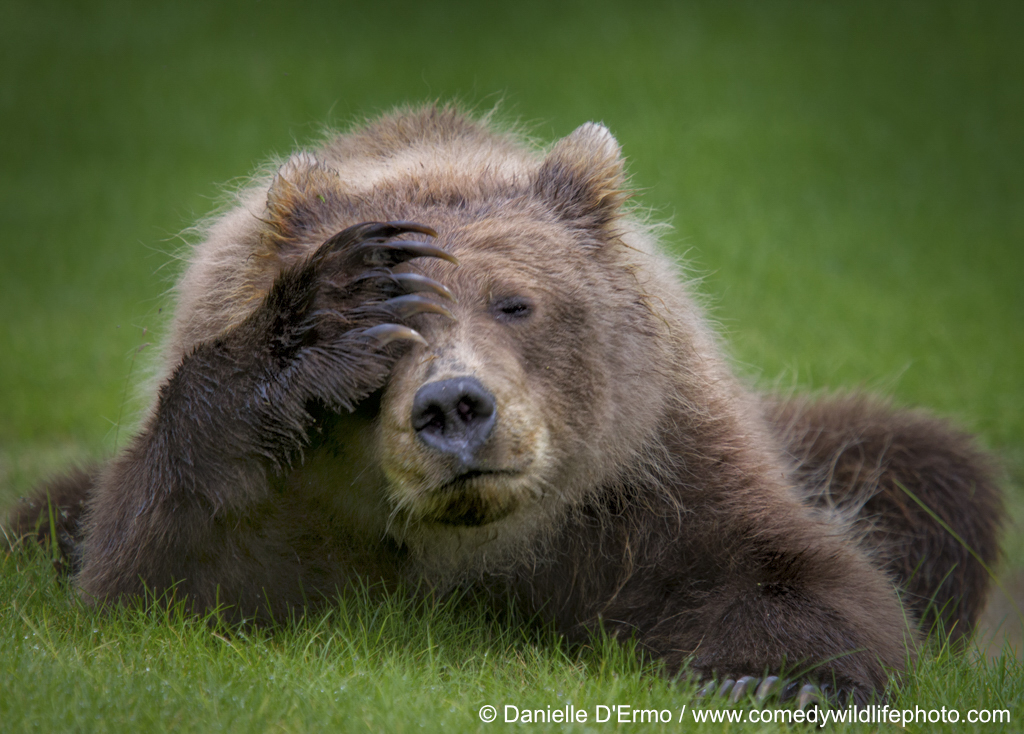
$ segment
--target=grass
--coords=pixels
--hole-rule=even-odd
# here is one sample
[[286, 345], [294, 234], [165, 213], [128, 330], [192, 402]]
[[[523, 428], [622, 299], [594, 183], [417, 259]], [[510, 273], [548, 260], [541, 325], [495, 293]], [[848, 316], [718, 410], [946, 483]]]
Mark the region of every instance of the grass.
[[[760, 384], [806, 389], [864, 386], [943, 412], [979, 434], [1009, 468], [1013, 521], [1024, 517], [1024, 287], [1024, 179], [1022, 9], [1015, 3], [888, 2], [546, 3], [535, 0], [486, 8], [474, 3], [223, 3], [15, 2], [0, 5], [0, 503], [7, 505], [50, 470], [115, 450], [143, 402], [133, 397], [153, 341], [162, 329], [183, 229], [213, 208], [225, 183], [247, 174], [260, 162], [318, 137], [321, 123], [339, 125], [402, 102], [455, 97], [529, 123], [538, 137], [550, 141], [589, 119], [604, 120], [623, 144], [641, 201], [676, 226], [667, 243], [694, 264], [741, 371]], [[4, 730], [116, 730], [156, 728], [262, 730], [485, 728], [475, 716], [482, 703], [626, 703], [678, 710], [688, 693], [644, 669], [613, 645], [568, 651], [545, 634], [506, 628], [480, 610], [414, 608], [402, 599], [380, 609], [354, 599], [347, 609], [254, 635], [223, 635], [198, 622], [128, 613], [105, 617], [81, 608], [52, 576], [44, 559], [19, 557], [0, 560], [0, 667], [14, 672], [0, 682], [0, 721]], [[1010, 707], [1017, 727], [1024, 716], [1020, 663], [1011, 654], [985, 660], [938, 651], [927, 654], [896, 699], [910, 706]], [[1004, 576], [1022, 579], [1024, 540], [1009, 536]]]
[[[0, 718], [6, 731], [50, 730], [303, 731], [349, 731], [486, 730], [477, 717], [480, 706], [495, 705], [502, 716], [508, 703], [522, 710], [562, 709], [569, 705], [589, 713], [589, 723], [571, 727], [578, 731], [616, 727], [615, 722], [597, 725], [598, 706], [627, 705], [639, 710], [671, 711], [672, 721], [661, 728], [678, 731], [680, 711], [691, 729], [693, 710], [731, 711], [747, 717], [752, 707], [694, 700], [691, 684], [664, 678], [656, 666], [642, 664], [628, 647], [600, 639], [578, 650], [568, 650], [548, 631], [525, 624], [511, 624], [468, 600], [429, 605], [400, 595], [373, 606], [358, 593], [326, 614], [287, 622], [271, 630], [230, 630], [178, 613], [122, 609], [107, 615], [81, 606], [55, 578], [44, 558], [7, 557], [0, 572], [0, 591], [9, 603], [0, 614], [0, 649], [15, 695], [0, 697]], [[969, 709], [1007, 711], [1018, 722], [1024, 693], [1024, 665], [1013, 656], [981, 661], [940, 649], [925, 656], [890, 703], [897, 710], [955, 708], [965, 719]], [[757, 727], [759, 731], [787, 731], [781, 726]], [[563, 728], [553, 725], [536, 725], [541, 731]], [[978, 731], [1001, 730], [993, 724]]]

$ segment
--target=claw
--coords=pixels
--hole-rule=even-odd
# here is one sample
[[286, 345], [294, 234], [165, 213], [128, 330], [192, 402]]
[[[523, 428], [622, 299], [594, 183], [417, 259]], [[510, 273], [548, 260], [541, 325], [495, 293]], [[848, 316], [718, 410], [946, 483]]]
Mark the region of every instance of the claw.
[[430, 292], [454, 303], [457, 302], [451, 291], [444, 285], [428, 277], [415, 273], [400, 273], [392, 275], [392, 278], [400, 283], [408, 292]]
[[400, 221], [390, 222], [377, 222], [371, 221], [356, 224], [346, 228], [329, 238], [324, 244], [339, 245], [345, 242], [351, 242], [359, 240], [382, 239], [387, 239], [406, 232], [413, 232], [425, 234], [431, 237], [437, 237], [436, 231], [428, 226], [416, 223]]
[[782, 685], [781, 691], [779, 693], [779, 698], [780, 702], [785, 702], [797, 695], [800, 691], [800, 687], [801, 685], [799, 681], [791, 681]]
[[428, 226], [410, 222], [396, 221], [387, 223], [377, 222], [364, 222], [350, 226], [332, 236], [321, 245], [313, 256], [315, 260], [321, 260], [331, 253], [363, 242], [375, 240], [379, 242], [403, 233], [414, 232], [436, 237], [436, 231]]
[[423, 257], [435, 257], [459, 265], [457, 258], [445, 250], [430, 243], [406, 240], [399, 240], [390, 242], [366, 242], [357, 246], [352, 254], [362, 257], [363, 265], [369, 267], [390, 267], [414, 258]]
[[389, 221], [382, 226], [393, 228], [395, 232], [385, 236], [393, 236], [396, 234], [407, 231], [425, 234], [431, 237], [437, 237], [437, 233], [432, 227], [409, 221]]
[[716, 694], [720, 697], [726, 697], [731, 691], [735, 683], [735, 679], [726, 679], [718, 690]]
[[737, 703], [756, 687], [760, 679], [750, 676], [744, 676], [737, 680], [732, 690], [730, 701], [733, 703]]
[[424, 296], [415, 294], [409, 294], [388, 299], [384, 304], [387, 309], [397, 315], [404, 317], [422, 313], [435, 313], [454, 320], [454, 315], [444, 306]]
[[696, 694], [699, 699], [707, 696], [713, 695], [717, 689], [718, 684], [713, 678], [704, 684]]
[[819, 693], [817, 687], [812, 684], [806, 684], [801, 689], [797, 701], [797, 708], [801, 710], [819, 699]]
[[767, 676], [761, 683], [756, 690], [755, 697], [758, 702], [762, 702], [767, 698], [775, 693], [780, 688], [780, 678], [777, 676]]
[[427, 341], [416, 331], [408, 327], [396, 324], [386, 323], [366, 329], [362, 334], [363, 337], [369, 338], [377, 341], [378, 345], [382, 347], [394, 341], [403, 340], [414, 341], [424, 346], [428, 345]]
[[427, 292], [432, 293], [452, 302], [457, 302], [454, 296], [448, 288], [432, 279], [417, 273], [393, 273], [388, 270], [382, 269], [367, 272], [353, 279], [351, 283], [380, 278], [388, 279], [396, 283], [408, 293], [419, 292]]

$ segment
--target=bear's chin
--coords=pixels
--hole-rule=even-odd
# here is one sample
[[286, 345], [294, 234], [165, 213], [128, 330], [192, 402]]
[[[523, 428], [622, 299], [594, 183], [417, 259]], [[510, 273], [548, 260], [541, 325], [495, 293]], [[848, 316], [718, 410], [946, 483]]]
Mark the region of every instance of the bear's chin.
[[486, 525], [508, 517], [516, 512], [521, 506], [521, 497], [509, 484], [508, 472], [471, 471], [464, 474], [426, 493], [422, 500], [421, 517], [427, 522], [450, 526], [476, 527]]

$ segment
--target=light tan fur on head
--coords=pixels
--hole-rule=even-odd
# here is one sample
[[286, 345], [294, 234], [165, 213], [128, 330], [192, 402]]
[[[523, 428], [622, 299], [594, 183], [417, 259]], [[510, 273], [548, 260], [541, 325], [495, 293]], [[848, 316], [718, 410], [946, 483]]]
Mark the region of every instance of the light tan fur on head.
[[[277, 274], [309, 254], [334, 233], [358, 221], [403, 219], [427, 222], [439, 232], [438, 243], [468, 262], [462, 269], [432, 262], [412, 265], [449, 286], [458, 299], [455, 325], [427, 316], [420, 327], [431, 346], [413, 349], [395, 368], [382, 402], [378, 454], [392, 511], [388, 530], [432, 559], [514, 559], [618, 467], [636, 464], [629, 455], [647, 450], [668, 406], [637, 412], [635, 404], [657, 405], [681, 376], [699, 379], [685, 355], [696, 348], [709, 360], [711, 340], [695, 306], [678, 286], [676, 268], [660, 251], [650, 228], [622, 208], [626, 199], [624, 164], [618, 143], [605, 126], [588, 122], [545, 152], [524, 144], [522, 137], [471, 120], [449, 108], [428, 108], [375, 121], [366, 129], [335, 138], [318, 150], [296, 154], [239, 198], [240, 206], [212, 226], [179, 285], [179, 307], [166, 359], [167, 371], [195, 344], [239, 323], [261, 301]], [[479, 375], [496, 397], [502, 417], [489, 450], [494, 467], [504, 472], [475, 480], [480, 499], [491, 521], [474, 528], [444, 524], [445, 472], [415, 438], [407, 417], [413, 394], [424, 381], [459, 375]], [[531, 294], [552, 344], [567, 343], [546, 365], [530, 364], [531, 354], [518, 354], [488, 314], [489, 301], [504, 295]], [[551, 378], [551, 368], [570, 369], [576, 372]], [[718, 372], [712, 357], [706, 368]]]

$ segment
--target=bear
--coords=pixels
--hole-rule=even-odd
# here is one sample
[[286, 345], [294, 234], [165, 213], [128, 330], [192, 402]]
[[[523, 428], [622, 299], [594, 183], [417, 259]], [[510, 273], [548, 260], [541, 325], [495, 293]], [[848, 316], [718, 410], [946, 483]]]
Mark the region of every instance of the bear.
[[517, 132], [445, 104], [396, 110], [292, 156], [239, 193], [235, 204], [208, 224], [184, 271], [151, 405], [132, 441], [105, 464], [80, 469], [45, 483], [9, 520], [12, 536], [59, 544], [77, 592], [90, 604], [104, 606], [168, 592], [198, 614], [218, 607], [233, 620], [271, 623], [296, 610], [322, 606], [355, 584], [443, 595], [460, 591], [505, 604], [552, 624], [572, 644], [599, 631], [635, 640], [640, 652], [734, 695], [776, 691], [787, 670], [862, 702], [884, 694], [890, 676], [906, 669], [924, 635], [937, 627], [957, 641], [969, 638], [985, 597], [988, 568], [997, 557], [1002, 501], [994, 461], [966, 434], [937, 418], [860, 394], [788, 397], [759, 393], [735, 376], [716, 331], [652, 225], [631, 204], [621, 146], [605, 126], [589, 122], [544, 150]]

